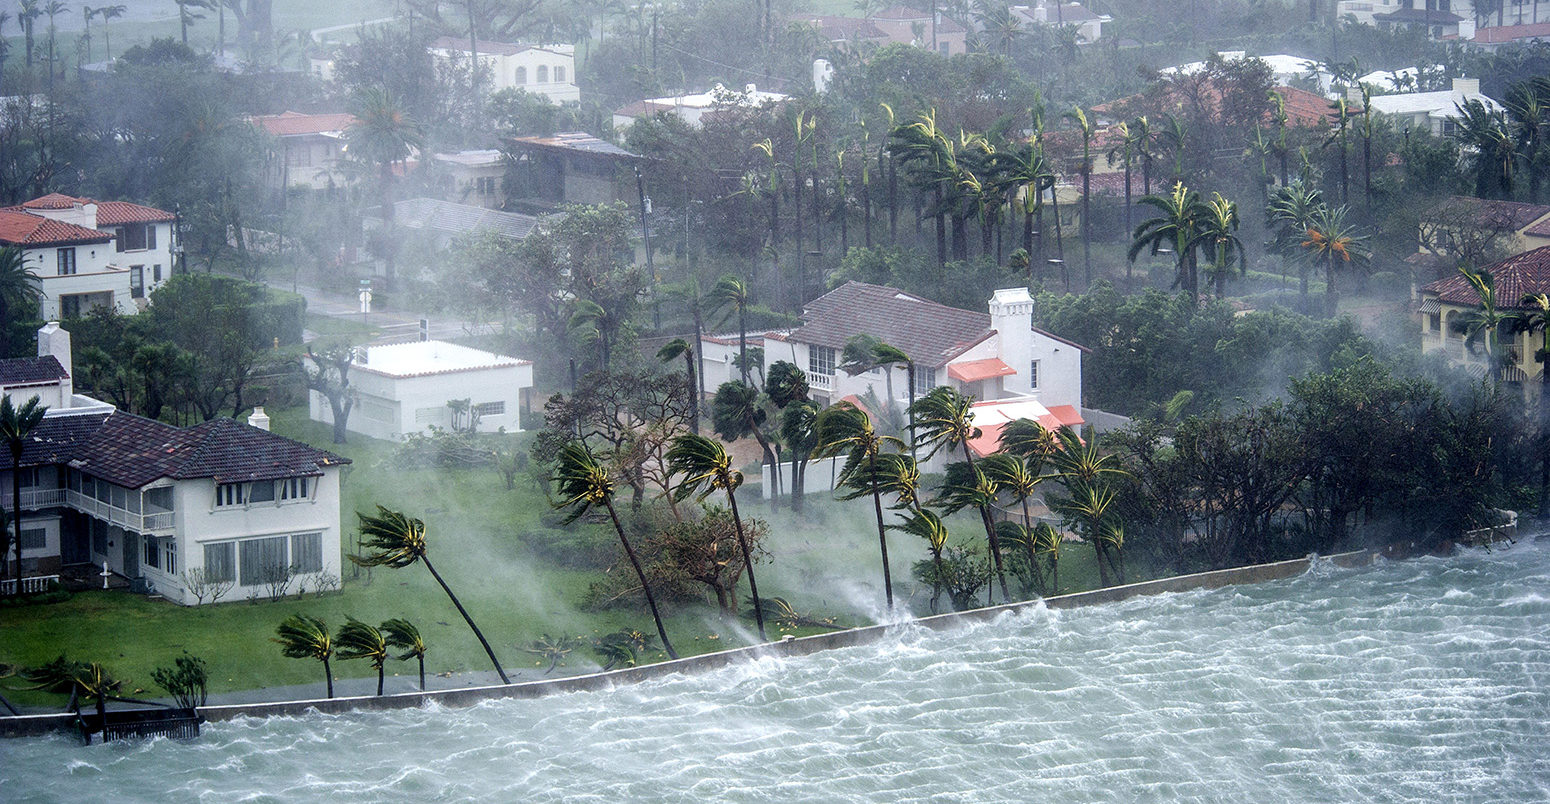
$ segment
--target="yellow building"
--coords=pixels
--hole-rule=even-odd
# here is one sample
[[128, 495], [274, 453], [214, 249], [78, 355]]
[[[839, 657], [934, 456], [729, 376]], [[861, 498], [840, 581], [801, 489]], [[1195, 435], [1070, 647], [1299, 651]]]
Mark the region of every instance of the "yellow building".
[[[1444, 350], [1451, 364], [1460, 365], [1483, 378], [1489, 367], [1482, 343], [1475, 354], [1465, 347], [1465, 334], [1456, 331], [1455, 325], [1463, 315], [1480, 307], [1480, 298], [1463, 275], [1455, 275], [1428, 284], [1421, 289], [1417, 313], [1420, 320], [1423, 353]], [[1493, 277], [1498, 309], [1507, 312], [1528, 309], [1520, 303], [1525, 294], [1550, 293], [1550, 246], [1543, 246], [1494, 263], [1482, 270]], [[1541, 379], [1541, 367], [1534, 357], [1542, 342], [1541, 333], [1509, 332], [1505, 330], [1498, 335], [1511, 364], [1504, 370], [1503, 379], [1510, 382], [1522, 382], [1537, 388]]]

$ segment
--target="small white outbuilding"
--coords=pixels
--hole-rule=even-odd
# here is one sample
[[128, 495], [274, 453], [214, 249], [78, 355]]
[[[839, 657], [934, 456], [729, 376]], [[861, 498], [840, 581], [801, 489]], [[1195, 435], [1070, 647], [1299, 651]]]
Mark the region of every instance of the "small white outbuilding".
[[[382, 439], [401, 439], [412, 433], [424, 433], [432, 425], [443, 428], [467, 424], [471, 414], [479, 431], [491, 432], [503, 427], [509, 432], [520, 431], [520, 414], [527, 391], [533, 385], [533, 362], [443, 341], [433, 340], [362, 348], [348, 375], [357, 400], [347, 422], [348, 431]], [[332, 412], [326, 399], [317, 391], [309, 392], [311, 419], [332, 425]]]

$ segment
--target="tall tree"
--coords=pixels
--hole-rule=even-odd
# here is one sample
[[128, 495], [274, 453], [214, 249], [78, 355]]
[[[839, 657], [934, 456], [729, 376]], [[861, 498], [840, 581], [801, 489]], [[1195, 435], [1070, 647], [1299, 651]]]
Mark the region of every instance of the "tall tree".
[[1465, 347], [1471, 354], [1481, 354], [1487, 362], [1488, 368], [1486, 376], [1499, 382], [1508, 362], [1502, 343], [1502, 333], [1513, 324], [1515, 316], [1503, 308], [1496, 296], [1494, 278], [1489, 271], [1474, 271], [1462, 265], [1459, 270], [1479, 300], [1478, 306], [1459, 315], [1453, 322], [1454, 331], [1464, 336]]
[[1539, 411], [1540, 490], [1539, 495], [1538, 516], [1541, 520], [1550, 519], [1550, 294], [1534, 293], [1523, 296], [1519, 303], [1526, 309], [1518, 313], [1513, 325], [1515, 330], [1529, 334], [1539, 333], [1543, 340], [1535, 353], [1535, 361], [1540, 364], [1540, 388], [1537, 403]]
[[601, 505], [607, 510], [617, 535], [636, 574], [665, 650], [673, 660], [678, 658], [667, 635], [656, 601], [639, 560], [625, 532], [614, 505], [614, 482], [607, 469], [582, 442], [572, 441], [561, 447], [554, 478], [560, 498], [555, 507], [572, 509], [565, 519], [566, 523], [574, 522], [594, 507]]
[[898, 439], [878, 433], [867, 414], [849, 402], [842, 402], [822, 412], [818, 417], [816, 427], [818, 447], [815, 452], [822, 457], [847, 456], [839, 478], [839, 485], [848, 490], [840, 495], [841, 500], [850, 500], [869, 494], [873, 498], [880, 545], [886, 601], [890, 613], [893, 607], [893, 595], [886, 537], [886, 527], [881, 500], [882, 487], [877, 465], [878, 458], [889, 445], [904, 446]]
[[730, 381], [721, 385], [712, 401], [712, 420], [714, 432], [722, 438], [732, 441], [751, 435], [759, 444], [772, 477], [772, 504], [778, 499], [780, 492], [780, 463], [771, 439], [764, 429], [769, 415], [766, 403], [767, 399], [758, 389], [738, 381]]
[[1239, 226], [1239, 218], [1236, 204], [1213, 192], [1213, 198], [1202, 206], [1199, 218], [1199, 230], [1188, 247], [1205, 251], [1211, 262], [1210, 272], [1218, 299], [1224, 298], [1226, 280], [1236, 263], [1239, 273], [1246, 273], [1246, 252], [1243, 244], [1236, 234]]
[[[392, 94], [379, 88], [369, 87], [359, 90], [352, 103], [352, 112], [357, 119], [346, 132], [352, 158], [377, 169], [384, 234], [391, 242], [395, 217], [393, 188], [396, 168], [425, 146], [425, 133], [420, 124], [404, 110]], [[396, 250], [390, 241], [385, 247], [387, 275], [390, 280], [396, 275]]]
[[11, 457], [11, 517], [14, 529], [13, 541], [16, 559], [14, 596], [20, 597], [22, 593], [22, 511], [20, 494], [22, 458], [30, 435], [42, 421], [48, 408], [40, 403], [40, 397], [34, 395], [19, 407], [14, 406], [10, 395], [0, 396], [0, 441], [4, 441]]
[[1366, 261], [1367, 253], [1364, 246], [1365, 236], [1359, 234], [1355, 226], [1347, 221], [1348, 207], [1342, 205], [1335, 207], [1323, 207], [1317, 211], [1307, 230], [1303, 246], [1314, 263], [1324, 266], [1326, 279], [1326, 306], [1328, 315], [1335, 315], [1339, 299], [1335, 284], [1335, 269], [1340, 266], [1353, 267], [1359, 266]]
[[305, 359], [298, 359], [298, 367], [307, 388], [321, 394], [329, 404], [332, 417], [332, 439], [335, 444], [346, 444], [348, 418], [358, 398], [349, 378], [349, 371], [357, 358], [357, 349], [343, 345], [324, 348], [321, 353], [315, 353], [310, 343], [305, 349]]
[[1349, 204], [1348, 138], [1351, 125], [1351, 114], [1350, 103], [1342, 97], [1330, 102], [1330, 132], [1324, 142], [1324, 148], [1335, 144], [1339, 149], [1341, 204]]
[[657, 353], [658, 360], [668, 362], [682, 357], [685, 363], [686, 379], [688, 390], [690, 428], [693, 435], [699, 435], [700, 420], [699, 413], [699, 404], [701, 393], [696, 368], [697, 350], [681, 338], [675, 338], [663, 346]]
[[677, 436], [666, 456], [670, 474], [682, 476], [674, 495], [681, 501], [695, 495], [701, 502], [717, 489], [725, 492], [730, 506], [735, 529], [749, 583], [760, 641], [767, 641], [764, 625], [763, 603], [758, 592], [750, 546], [746, 536], [738, 508], [735, 493], [744, 480], [743, 474], [732, 467], [731, 459], [720, 442], [697, 435]]
[[1066, 497], [1051, 500], [1051, 508], [1076, 523], [1094, 549], [1102, 585], [1109, 586], [1111, 570], [1120, 583], [1125, 583], [1123, 555], [1123, 523], [1119, 520], [1115, 503], [1116, 491], [1111, 481], [1127, 475], [1114, 455], [1102, 454], [1096, 436], [1084, 440], [1068, 427], [1062, 427], [1056, 435], [1060, 447], [1051, 454], [1054, 473], [1067, 492]]
[[712, 290], [709, 296], [712, 305], [711, 310], [713, 314], [719, 315], [722, 323], [735, 316], [737, 321], [739, 336], [739, 355], [742, 383], [751, 385], [747, 352], [747, 333], [746, 314], [751, 300], [750, 291], [746, 283], [736, 277], [728, 275], [721, 278]]
[[42, 295], [42, 280], [26, 267], [23, 250], [17, 246], [0, 246], [0, 323], [0, 347], [0, 355], [10, 355], [10, 340], [12, 322], [31, 321], [39, 314], [39, 301]]
[[1479, 99], [1471, 99], [1456, 106], [1460, 114], [1452, 137], [1460, 146], [1475, 175], [1475, 195], [1479, 197], [1511, 199], [1518, 149], [1504, 112], [1499, 109], [1487, 108]]
[[451, 601], [479, 641], [503, 683], [511, 683], [490, 645], [467, 611], [429, 559], [425, 522], [379, 505], [376, 514], [372, 515], [357, 512], [364, 554], [349, 556], [352, 562], [365, 567], [383, 566], [402, 568], [421, 562]]
[[310, 615], [296, 614], [285, 619], [276, 629], [276, 637], [271, 639], [280, 645], [282, 654], [288, 658], [311, 659], [322, 662], [325, 673], [327, 698], [332, 699], [334, 695], [331, 661], [334, 656], [335, 644], [327, 626], [323, 621]]
[[1091, 248], [1091, 217], [1090, 204], [1091, 186], [1090, 181], [1093, 168], [1091, 149], [1092, 140], [1096, 132], [1096, 124], [1091, 120], [1083, 109], [1078, 106], [1064, 116], [1078, 128], [1082, 138], [1083, 157], [1077, 168], [1082, 177], [1083, 186], [1082, 209], [1082, 227], [1085, 277], [1085, 286], [1090, 286], [1092, 282]]
[[1149, 250], [1154, 255], [1171, 250], [1175, 261], [1175, 286], [1187, 292], [1193, 305], [1198, 297], [1198, 280], [1194, 250], [1189, 246], [1198, 234], [1203, 207], [1198, 194], [1180, 182], [1176, 182], [1169, 196], [1144, 196], [1139, 202], [1157, 209], [1157, 216], [1142, 223], [1135, 229], [1127, 256], [1132, 263], [1143, 250]]
[[23, 31], [25, 46], [25, 64], [30, 72], [34, 62], [34, 28], [36, 20], [44, 14], [40, 0], [18, 0], [17, 20]]
[[389, 655], [389, 646], [383, 633], [379, 628], [349, 617], [346, 624], [341, 627], [335, 639], [336, 655], [340, 660], [367, 659], [378, 674], [376, 696], [384, 695], [385, 663]]

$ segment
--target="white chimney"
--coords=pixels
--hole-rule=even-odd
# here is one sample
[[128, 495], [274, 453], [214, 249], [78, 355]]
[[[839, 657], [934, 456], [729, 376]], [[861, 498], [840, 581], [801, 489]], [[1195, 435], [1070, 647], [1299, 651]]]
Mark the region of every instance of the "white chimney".
[[263, 406], [256, 406], [248, 418], [247, 421], [250, 426], [266, 431], [270, 431], [270, 418], [264, 411]]
[[73, 394], [73, 375], [71, 337], [68, 331], [62, 328], [58, 321], [50, 321], [37, 331], [37, 355], [41, 357], [50, 355], [56, 358], [63, 368], [67, 377], [61, 381], [61, 407], [69, 407]]
[[996, 290], [988, 305], [992, 328], [997, 331], [1000, 341], [999, 357], [1021, 373], [1031, 354], [1034, 302], [1027, 287], [1016, 287]]
[[1048, 21], [1048, 11], [1046, 6], [1044, 0], [1040, 0], [1033, 12], [1035, 22], [1043, 23]]
[[747, 83], [745, 86], [745, 93], [751, 98], [757, 94], [757, 87], [755, 83]]
[[1454, 92], [1466, 94], [1480, 94], [1480, 83], [1479, 79], [1454, 78], [1452, 81], [1452, 88]]
[[833, 77], [834, 69], [831, 63], [825, 59], [814, 59], [812, 75], [815, 92], [819, 94], [826, 94]]

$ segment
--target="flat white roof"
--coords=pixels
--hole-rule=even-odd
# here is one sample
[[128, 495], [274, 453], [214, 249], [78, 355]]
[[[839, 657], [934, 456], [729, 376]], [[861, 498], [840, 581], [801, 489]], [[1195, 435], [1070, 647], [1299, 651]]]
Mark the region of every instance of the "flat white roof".
[[469, 150], [447, 153], [438, 153], [433, 156], [438, 161], [469, 166], [485, 166], [501, 163], [501, 151], [493, 149], [481, 149], [479, 150]]
[[1471, 100], [1479, 100], [1489, 112], [1503, 109], [1496, 101], [1478, 92], [1466, 92], [1455, 90], [1373, 96], [1371, 102], [1373, 110], [1382, 113], [1400, 115], [1427, 114], [1434, 117], [1460, 117], [1457, 107]]
[[395, 378], [407, 378], [456, 372], [498, 369], [529, 365], [530, 361], [515, 358], [447, 342], [431, 340], [427, 341], [369, 347], [364, 350], [363, 359], [357, 369]]

